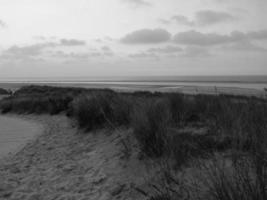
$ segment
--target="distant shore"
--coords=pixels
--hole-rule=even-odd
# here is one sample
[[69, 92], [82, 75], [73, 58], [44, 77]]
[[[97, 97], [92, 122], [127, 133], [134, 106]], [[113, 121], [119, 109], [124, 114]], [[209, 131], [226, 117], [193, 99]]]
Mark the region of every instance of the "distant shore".
[[106, 88], [121, 92], [149, 91], [152, 92], [176, 92], [188, 94], [224, 94], [237, 95], [254, 96], [264, 98], [266, 98], [267, 92], [263, 89], [267, 87], [267, 83], [236, 83], [232, 82], [228, 83], [204, 82], [117, 82], [112, 81], [110, 82], [0, 82], [0, 88], [9, 89], [15, 91], [20, 88], [24, 86], [33, 85], [42, 85], [62, 87], [67, 87], [90, 88]]

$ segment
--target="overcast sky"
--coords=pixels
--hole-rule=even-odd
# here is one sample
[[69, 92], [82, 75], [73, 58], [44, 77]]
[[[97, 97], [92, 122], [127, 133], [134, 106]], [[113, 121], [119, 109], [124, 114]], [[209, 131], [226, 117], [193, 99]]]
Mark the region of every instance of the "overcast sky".
[[101, 76], [178, 75], [267, 75], [267, 0], [261, 0], [112, 0], [1, 0], [0, 15], [0, 77], [95, 76]]

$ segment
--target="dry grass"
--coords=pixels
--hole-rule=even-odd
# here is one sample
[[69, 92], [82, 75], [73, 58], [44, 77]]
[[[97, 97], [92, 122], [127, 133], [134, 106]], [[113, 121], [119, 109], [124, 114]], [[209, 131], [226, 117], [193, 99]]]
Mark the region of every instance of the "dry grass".
[[[267, 157], [266, 153], [267, 137], [267, 102], [262, 99], [221, 95], [217, 96], [201, 95], [194, 96], [175, 94], [152, 93], [148, 92], [124, 93], [119, 94], [108, 90], [87, 90], [83, 89], [40, 87], [33, 86], [20, 89], [14, 96], [4, 99], [0, 103], [1, 112], [32, 113], [48, 113], [55, 114], [61, 112], [65, 112], [78, 122], [79, 126], [88, 130], [110, 126], [116, 127], [121, 126], [130, 126], [139, 145], [143, 154], [148, 158], [153, 159], [172, 160], [174, 164], [163, 169], [164, 175], [162, 179], [163, 186], [152, 185], [157, 190], [156, 195], [152, 195], [150, 199], [182, 199], [183, 194], [175, 195], [170, 190], [179, 191], [175, 175], [170, 175], [172, 170], [179, 170], [186, 168], [186, 164], [199, 158], [211, 162], [206, 169], [205, 179], [208, 190], [201, 192], [206, 194], [205, 198], [199, 195], [198, 199], [225, 200], [265, 200], [267, 185]], [[222, 155], [220, 162], [213, 160], [215, 154], [223, 155], [230, 152], [231, 157], [226, 158], [232, 163], [230, 168], [225, 168], [222, 164], [225, 159]], [[189, 127], [197, 128], [204, 127], [206, 131], [200, 134], [196, 134], [192, 132], [180, 132]], [[190, 193], [190, 188], [186, 194], [187, 199], [194, 199]]]

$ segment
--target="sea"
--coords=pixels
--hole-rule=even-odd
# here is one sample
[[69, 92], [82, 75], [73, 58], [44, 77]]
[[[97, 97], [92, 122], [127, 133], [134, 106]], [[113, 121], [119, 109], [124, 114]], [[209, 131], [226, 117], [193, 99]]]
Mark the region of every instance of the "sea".
[[237, 94], [246, 94], [246, 93], [254, 95], [266, 96], [267, 90], [267, 75], [262, 75], [260, 76], [121, 76], [99, 77], [27, 77], [8, 77], [0, 78], [0, 87], [11, 86], [14, 88], [24, 85], [35, 84], [59, 86], [67, 86], [91, 88], [108, 88], [120, 90], [131, 90], [168, 91], [179, 91], [187, 93], [216, 93], [214, 92]]

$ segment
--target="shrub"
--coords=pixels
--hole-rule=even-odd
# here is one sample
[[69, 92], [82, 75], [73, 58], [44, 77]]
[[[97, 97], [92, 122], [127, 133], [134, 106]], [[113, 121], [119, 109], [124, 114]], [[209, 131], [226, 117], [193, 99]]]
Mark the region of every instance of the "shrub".
[[110, 116], [110, 120], [114, 125], [115, 126], [119, 126], [123, 125], [127, 126], [129, 125], [131, 120], [131, 116], [132, 108], [135, 103], [134, 99], [133, 99], [129, 97], [118, 94], [114, 95], [113, 95], [111, 99], [109, 101], [111, 108], [112, 112], [112, 116]]
[[[267, 155], [266, 151], [267, 143], [267, 137], [266, 133], [267, 129], [267, 108], [266, 103], [259, 102], [254, 99], [250, 99], [245, 102], [231, 102], [226, 103], [227, 101], [222, 102], [218, 119], [218, 126], [221, 130], [222, 135], [226, 135], [229, 139], [231, 144], [229, 148], [232, 149], [232, 156], [226, 160], [222, 157], [218, 160], [213, 160], [206, 168], [208, 173], [206, 177], [202, 177], [201, 181], [208, 180], [203, 184], [208, 186], [208, 198], [214, 200], [244, 200], [262, 200], [267, 198]], [[218, 134], [214, 136], [218, 139]]]
[[[266, 182], [262, 182], [257, 175], [255, 166], [249, 158], [239, 155], [238, 159], [235, 163], [229, 164], [230, 161], [225, 161], [224, 158], [214, 159], [209, 164], [205, 164], [204, 168], [201, 172], [202, 174], [199, 178], [200, 184], [205, 187], [208, 194], [205, 194], [205, 196], [198, 199], [219, 200], [265, 200], [267, 197], [267, 193], [266, 189], [267, 183], [266, 174], [265, 174], [264, 181]], [[266, 163], [263, 167], [265, 172], [267, 172]]]
[[184, 96], [180, 94], [178, 94], [172, 93], [174, 94], [169, 94], [168, 97], [170, 104], [170, 109], [172, 117], [173, 122], [176, 123], [181, 126], [182, 125], [184, 124], [186, 117], [187, 108], [185, 104]]
[[1, 88], [0, 89], [0, 95], [9, 95], [10, 93], [11, 92], [5, 89]]
[[190, 123], [199, 122], [202, 120], [200, 119], [205, 119], [207, 108], [208, 103], [207, 99], [212, 99], [212, 96], [208, 97], [204, 95], [190, 96], [177, 93], [172, 93], [167, 95], [168, 98], [170, 103], [170, 108], [172, 115], [172, 119], [175, 124], [181, 127], [184, 126], [188, 125]]
[[94, 92], [94, 93], [82, 95], [75, 99], [70, 106], [69, 115], [72, 115], [78, 122], [80, 127], [90, 130], [103, 127], [103, 126], [107, 125], [113, 128], [123, 125], [128, 125], [130, 121], [130, 117], [131, 107], [129, 100], [127, 98], [114, 93], [106, 92]]
[[168, 138], [168, 143], [167, 147], [168, 151], [168, 154], [174, 159], [175, 163], [174, 163], [176, 168], [179, 168], [185, 164], [190, 160], [194, 158], [206, 158], [210, 155], [215, 152], [221, 152], [226, 150], [230, 148], [232, 143], [230, 137], [221, 137], [215, 136], [211, 134], [197, 135], [199, 134], [193, 134], [190, 132], [184, 132], [182, 133], [178, 133], [169, 135]]
[[108, 117], [111, 111], [111, 109], [109, 105], [101, 96], [87, 95], [82, 95], [75, 99], [72, 103], [72, 114], [73, 116], [77, 121], [80, 127], [85, 128], [88, 130], [92, 130], [93, 129], [102, 127], [103, 125], [107, 123]]
[[140, 145], [142, 150], [146, 155], [151, 156], [156, 156], [156, 157], [160, 156], [164, 153], [165, 145], [167, 134], [167, 130], [170, 117], [170, 113], [168, 105], [166, 101], [160, 100], [155, 101], [151, 100], [147, 102], [144, 102], [141, 106], [136, 106], [132, 118], [132, 125], [134, 130], [134, 134], [136, 137]]
[[73, 98], [65, 96], [61, 97], [60, 96], [54, 97], [33, 97], [21, 96], [13, 97], [13, 96], [2, 100], [0, 104], [0, 108], [2, 111], [2, 113], [12, 112], [17, 113], [26, 113], [24, 114], [30, 113], [43, 114], [41, 113], [57, 114], [61, 112], [66, 110], [68, 107], [69, 102], [73, 100], [71, 99]]

